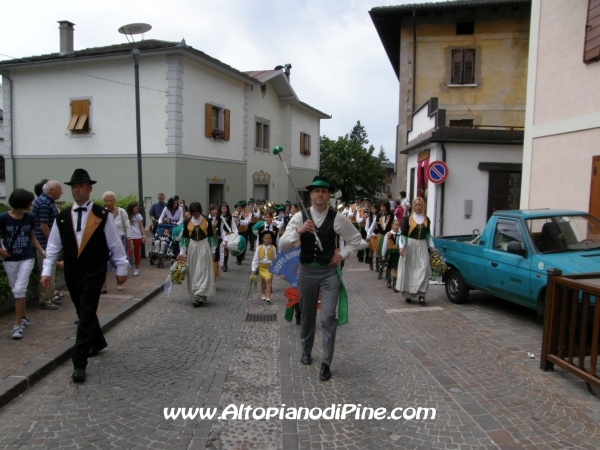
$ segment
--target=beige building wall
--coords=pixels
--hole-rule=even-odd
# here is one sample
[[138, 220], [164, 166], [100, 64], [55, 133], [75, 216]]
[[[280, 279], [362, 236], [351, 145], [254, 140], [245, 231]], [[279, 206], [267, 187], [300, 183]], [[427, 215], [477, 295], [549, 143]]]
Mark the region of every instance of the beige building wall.
[[574, 0], [567, 2], [560, 0], [533, 0], [532, 5], [530, 65], [528, 80], [526, 129], [525, 133], [521, 206], [531, 208], [550, 207], [582, 210], [587, 211], [589, 206], [592, 160], [593, 156], [600, 155], [600, 62], [585, 64], [583, 60], [584, 41], [588, 4], [588, 0]]

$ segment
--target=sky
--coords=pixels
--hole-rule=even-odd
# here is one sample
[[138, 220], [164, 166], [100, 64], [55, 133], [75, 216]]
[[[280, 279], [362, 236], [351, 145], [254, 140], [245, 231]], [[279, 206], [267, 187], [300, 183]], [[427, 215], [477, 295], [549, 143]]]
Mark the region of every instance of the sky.
[[66, 20], [75, 23], [74, 50], [124, 43], [127, 39], [116, 31], [120, 26], [131, 23], [149, 23], [153, 28], [143, 38], [171, 41], [179, 41], [184, 38], [187, 44], [241, 71], [273, 69], [276, 65], [291, 64], [291, 84], [300, 100], [330, 115], [333, 119], [321, 120], [321, 134], [333, 139], [348, 134], [359, 119], [377, 153], [382, 145], [390, 161], [395, 161], [395, 133], [398, 117], [398, 82], [368, 12], [373, 7], [425, 2], [430, 0], [223, 0], [216, 1], [196, 0], [132, 0], [122, 1], [21, 0], [3, 8], [3, 25], [0, 29], [0, 60], [59, 52], [59, 34], [57, 21]]

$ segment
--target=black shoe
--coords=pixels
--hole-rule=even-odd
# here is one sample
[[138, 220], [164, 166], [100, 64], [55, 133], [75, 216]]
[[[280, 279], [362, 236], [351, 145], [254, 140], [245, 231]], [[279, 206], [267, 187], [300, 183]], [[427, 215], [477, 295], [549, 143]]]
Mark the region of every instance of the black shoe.
[[78, 318], [77, 318], [74, 320], [74, 324], [77, 325], [80, 323], [80, 319]]
[[369, 270], [372, 270], [370, 271], [374, 270], [373, 264], [371, 261], [369, 264]]
[[71, 376], [74, 382], [78, 383], [82, 383], [86, 381], [86, 376], [85, 369], [83, 369], [75, 368], [74, 371]]
[[301, 363], [305, 365], [311, 365], [312, 363], [312, 359], [310, 354], [304, 354], [304, 352], [301, 359]]
[[322, 381], [328, 381], [331, 377], [330, 366], [324, 363], [322, 363], [320, 371], [319, 378]]
[[241, 265], [242, 264], [241, 260], [238, 260], [236, 261], [237, 265]]
[[407, 303], [411, 303], [411, 298], [405, 298], [405, 302]]
[[382, 278], [382, 273], [378, 273], [377, 280], [381, 280]]
[[419, 297], [419, 304], [423, 307], [427, 306], [426, 305], [426, 302], [424, 297]]
[[392, 285], [390, 281], [389, 282], [388, 280], [386, 284], [387, 288], [392, 288]]
[[97, 356], [99, 352], [106, 348], [108, 345], [105, 341], [104, 343], [98, 346], [94, 347], [91, 348], [89, 352], [89, 357], [93, 357]]
[[392, 281], [393, 292], [397, 293], [400, 292], [396, 287], [397, 280], [398, 279], [394, 277], [393, 276]]

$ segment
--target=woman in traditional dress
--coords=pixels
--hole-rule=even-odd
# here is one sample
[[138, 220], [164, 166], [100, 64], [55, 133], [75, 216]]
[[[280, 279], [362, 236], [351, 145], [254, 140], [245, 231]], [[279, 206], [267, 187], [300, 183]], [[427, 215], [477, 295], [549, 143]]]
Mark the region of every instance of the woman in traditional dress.
[[224, 244], [226, 241], [226, 236], [232, 233], [238, 234], [237, 226], [230, 211], [228, 204], [225, 202], [223, 202], [220, 207], [221, 211], [220, 218], [220, 236], [223, 243], [221, 248], [223, 251], [223, 262], [222, 266], [223, 272], [228, 272], [227, 263], [228, 265], [229, 252]]
[[406, 302], [410, 303], [412, 299], [418, 297], [420, 306], [426, 306], [425, 296], [429, 285], [430, 261], [428, 249], [437, 254], [430, 231], [430, 220], [425, 214], [425, 202], [423, 198], [417, 196], [412, 202], [412, 213], [404, 219], [401, 230], [400, 246], [400, 259], [398, 264], [396, 289], [401, 291]]
[[385, 235], [391, 230], [393, 220], [393, 216], [390, 212], [390, 206], [389, 201], [385, 200], [380, 203], [380, 211], [375, 222], [371, 226], [370, 232], [374, 235], [371, 239], [375, 239], [376, 257], [376, 264], [378, 268], [378, 274], [377, 279], [379, 280], [383, 278], [383, 273], [379, 267], [379, 263], [380, 259], [385, 257], [382, 252]]
[[213, 228], [206, 217], [202, 215], [202, 205], [198, 202], [192, 202], [189, 206], [190, 218], [183, 221], [183, 231], [180, 246], [180, 253], [177, 259], [180, 261], [187, 259], [188, 272], [187, 277], [188, 292], [192, 298], [193, 307], [201, 307], [206, 301], [208, 296], [212, 296], [216, 294], [215, 282], [215, 276], [213, 266], [213, 256], [209, 238], [213, 238]]

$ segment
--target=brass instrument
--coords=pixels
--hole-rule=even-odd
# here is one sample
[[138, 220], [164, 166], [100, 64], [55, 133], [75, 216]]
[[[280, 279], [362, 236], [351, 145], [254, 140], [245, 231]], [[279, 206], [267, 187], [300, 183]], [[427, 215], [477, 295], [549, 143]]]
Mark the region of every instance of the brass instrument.
[[338, 207], [336, 208], [338, 212], [340, 212], [344, 210], [346, 206], [345, 202], [342, 202], [336, 206]]
[[265, 201], [261, 207], [261, 213], [264, 214], [269, 210], [272, 210], [274, 203], [269, 201]]

